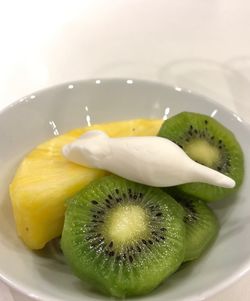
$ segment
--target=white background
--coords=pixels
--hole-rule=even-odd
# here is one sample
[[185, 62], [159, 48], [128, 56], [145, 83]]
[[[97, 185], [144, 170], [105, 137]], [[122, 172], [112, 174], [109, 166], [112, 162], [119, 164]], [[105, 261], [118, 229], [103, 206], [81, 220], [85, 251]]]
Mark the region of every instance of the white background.
[[[70, 1], [28, 1], [0, 0], [0, 109], [17, 99], [38, 89], [67, 81], [86, 78], [117, 77], [138, 78], [156, 80], [198, 92], [211, 97], [236, 112], [246, 120], [250, 121], [250, 2], [245, 0], [134, 0], [98, 1], [94, 0]], [[250, 300], [250, 273], [238, 282], [207, 301], [243, 301]], [[22, 301], [31, 300], [14, 292], [10, 293], [4, 284], [0, 283], [0, 301]]]

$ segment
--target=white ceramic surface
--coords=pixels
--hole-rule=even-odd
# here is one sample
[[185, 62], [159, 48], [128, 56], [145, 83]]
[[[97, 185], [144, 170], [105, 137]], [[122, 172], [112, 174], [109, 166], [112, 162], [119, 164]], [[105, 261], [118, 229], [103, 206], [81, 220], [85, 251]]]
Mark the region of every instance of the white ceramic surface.
[[0, 218], [1, 222], [0, 235], [0, 270], [2, 279], [10, 285], [39, 300], [54, 301], [102, 300], [107, 299], [86, 289], [82, 283], [72, 275], [67, 266], [61, 264], [51, 259], [29, 251], [16, 236], [12, 214], [8, 196], [8, 185], [14, 173], [17, 164], [23, 156], [27, 152], [40, 142], [73, 128], [99, 122], [140, 117], [157, 118], [165, 116], [166, 118], [184, 110], [195, 111], [212, 115], [235, 133], [244, 151], [246, 159], [246, 175], [244, 184], [235, 199], [231, 199], [213, 205], [219, 217], [222, 227], [220, 234], [214, 246], [205, 254], [201, 260], [178, 272], [152, 294], [143, 298], [152, 301], [164, 300], [179, 301], [200, 301], [222, 289], [243, 275], [250, 268], [250, 243], [248, 239], [250, 231], [250, 204], [248, 200], [249, 175], [250, 159], [248, 151], [250, 147], [249, 137], [250, 131], [248, 127], [239, 116], [230, 112], [220, 105], [201, 96], [155, 83], [123, 79], [125, 80], [94, 80], [65, 84], [35, 93], [23, 98], [3, 111], [0, 116], [0, 137], [1, 141], [0, 156], [1, 171], [0, 178], [2, 185], [0, 200]]

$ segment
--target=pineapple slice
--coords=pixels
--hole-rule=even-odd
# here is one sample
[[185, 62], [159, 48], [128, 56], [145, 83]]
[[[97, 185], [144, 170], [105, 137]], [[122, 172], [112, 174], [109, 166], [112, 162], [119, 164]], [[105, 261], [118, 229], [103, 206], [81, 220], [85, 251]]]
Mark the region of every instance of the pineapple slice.
[[110, 137], [135, 136], [145, 136], [156, 135], [161, 125], [162, 120], [147, 120], [140, 119], [128, 121], [116, 122], [91, 126], [86, 128], [76, 129], [43, 143], [38, 146], [25, 157], [20, 165], [10, 186], [10, 195], [18, 234], [29, 248], [34, 249], [40, 249], [44, 247], [47, 242], [56, 237], [61, 235], [64, 221], [65, 201], [76, 193], [89, 183], [94, 180], [105, 175], [104, 171], [84, 167], [70, 162], [62, 156], [61, 151], [63, 145], [69, 143], [89, 130], [100, 130], [105, 131]]

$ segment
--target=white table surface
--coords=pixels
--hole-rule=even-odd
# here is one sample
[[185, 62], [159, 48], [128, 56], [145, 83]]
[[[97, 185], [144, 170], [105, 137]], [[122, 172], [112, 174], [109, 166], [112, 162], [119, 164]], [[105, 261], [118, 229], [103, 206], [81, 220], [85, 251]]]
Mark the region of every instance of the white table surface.
[[[250, 121], [250, 0], [236, 1], [228, 0], [134, 0], [98, 1], [94, 0], [68, 1], [25, 1], [9, 0], [0, 2], [0, 109], [17, 99], [36, 90], [62, 82], [87, 78], [118, 77], [137, 78], [155, 80], [189, 89], [211, 97], [241, 115], [245, 120]], [[222, 292], [206, 301], [250, 301], [250, 273]], [[8, 288], [0, 281], [0, 301], [24, 301], [31, 300]]]

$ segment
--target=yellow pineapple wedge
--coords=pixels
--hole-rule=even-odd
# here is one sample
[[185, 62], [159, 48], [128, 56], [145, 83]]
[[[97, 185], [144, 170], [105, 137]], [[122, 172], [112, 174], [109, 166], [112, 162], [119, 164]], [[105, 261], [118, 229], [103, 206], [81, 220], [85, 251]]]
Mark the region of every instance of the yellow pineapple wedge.
[[72, 196], [93, 180], [105, 175], [105, 171], [82, 167], [68, 161], [61, 155], [61, 150], [64, 145], [72, 141], [88, 131], [97, 129], [104, 131], [111, 137], [140, 136], [145, 136], [156, 135], [161, 125], [162, 120], [149, 120], [139, 119], [136, 120], [108, 123], [73, 130], [65, 134], [52, 139], [39, 145], [23, 159], [10, 186], [10, 193], [18, 235], [19, 235], [27, 246], [32, 249], [40, 249], [44, 247], [47, 242], [56, 237], [60, 236], [63, 227], [65, 207], [65, 200]]

